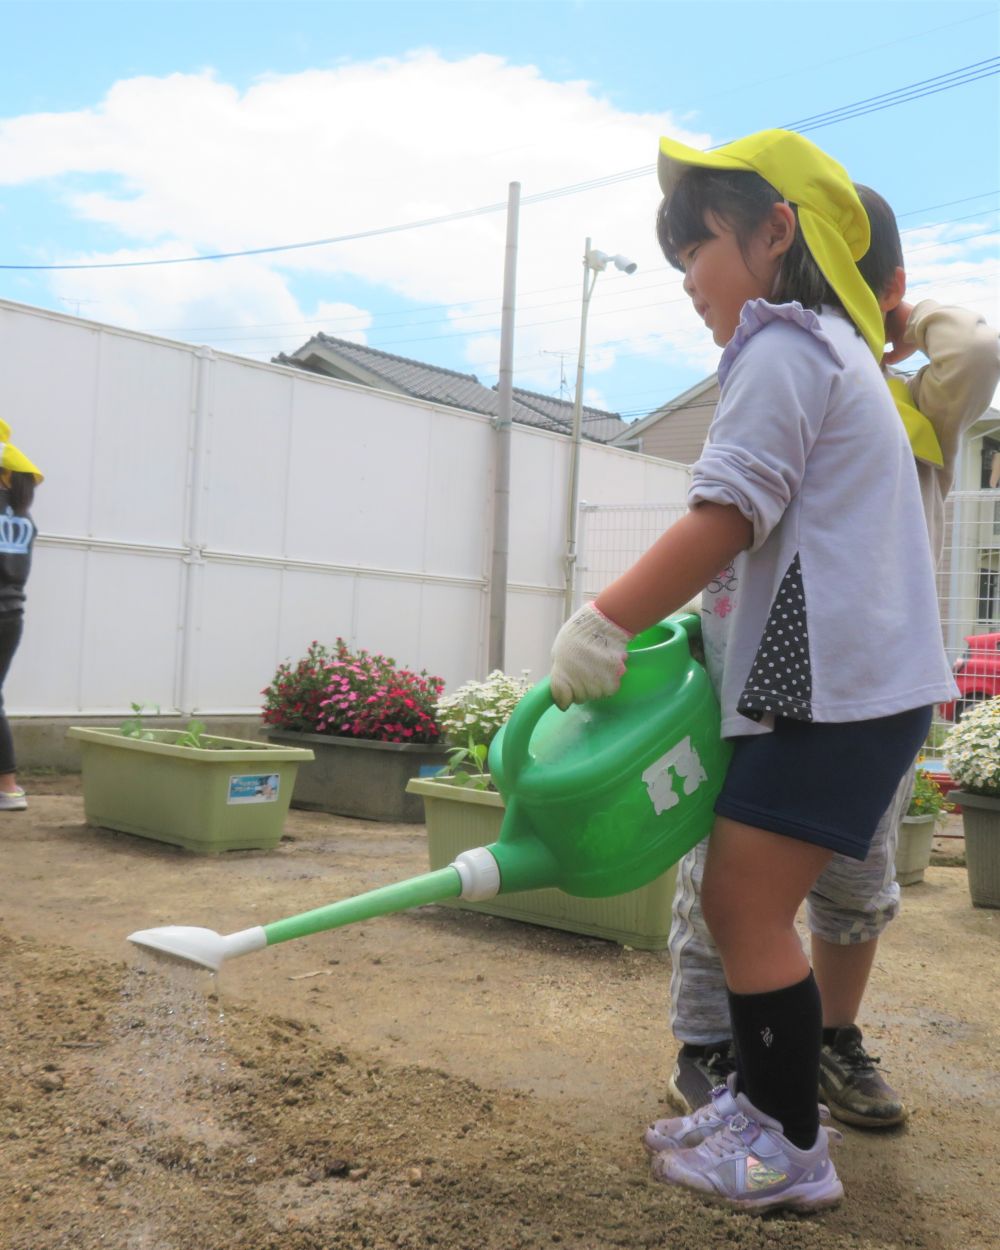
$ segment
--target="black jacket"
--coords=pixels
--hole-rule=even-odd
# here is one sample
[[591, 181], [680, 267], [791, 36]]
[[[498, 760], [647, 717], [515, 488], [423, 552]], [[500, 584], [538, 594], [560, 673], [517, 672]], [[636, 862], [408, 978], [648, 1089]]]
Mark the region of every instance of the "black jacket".
[[29, 516], [15, 516], [10, 505], [10, 495], [8, 490], [0, 486], [0, 615], [23, 611], [25, 596], [24, 588], [30, 572], [33, 545], [36, 532], [34, 523]]

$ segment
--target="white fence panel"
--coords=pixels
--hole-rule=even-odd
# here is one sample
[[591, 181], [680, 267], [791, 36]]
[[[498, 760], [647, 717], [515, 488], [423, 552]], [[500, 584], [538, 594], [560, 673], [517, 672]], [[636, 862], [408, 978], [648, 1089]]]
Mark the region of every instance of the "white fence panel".
[[[166, 712], [253, 713], [278, 662], [299, 657], [314, 638], [331, 643], [336, 636], [444, 677], [449, 686], [486, 673], [495, 433], [485, 417], [0, 301], [6, 367], [0, 373], [0, 413], [13, 424], [16, 439], [47, 473], [33, 510], [39, 528], [22, 646], [4, 692], [12, 715], [118, 714], [134, 699], [157, 704]], [[513, 434], [507, 649], [507, 671], [545, 673], [552, 638], [562, 618], [569, 439], [516, 425]], [[581, 493], [590, 501], [685, 497], [686, 468], [587, 443], [581, 451]]]

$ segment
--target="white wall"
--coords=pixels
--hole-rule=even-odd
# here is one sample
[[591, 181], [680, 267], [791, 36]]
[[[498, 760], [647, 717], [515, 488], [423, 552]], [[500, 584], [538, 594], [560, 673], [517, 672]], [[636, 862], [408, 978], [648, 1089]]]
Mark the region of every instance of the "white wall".
[[[47, 474], [32, 509], [39, 531], [28, 595], [25, 635], [4, 692], [13, 715], [118, 714], [133, 700], [159, 704], [164, 712], [252, 713], [279, 660], [301, 656], [311, 639], [348, 641], [443, 676], [450, 686], [486, 674], [494, 434], [488, 418], [0, 301], [0, 414], [13, 426], [13, 439]], [[551, 640], [561, 620], [569, 439], [515, 425], [512, 433], [511, 514], [506, 670], [544, 675]], [[581, 498], [589, 502], [683, 502], [688, 479], [685, 467], [587, 443], [581, 457]]]

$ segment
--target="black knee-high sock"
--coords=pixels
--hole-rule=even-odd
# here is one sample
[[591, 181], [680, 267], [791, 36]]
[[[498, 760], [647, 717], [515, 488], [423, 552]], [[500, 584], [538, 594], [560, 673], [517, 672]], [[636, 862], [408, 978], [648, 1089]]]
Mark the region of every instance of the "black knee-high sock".
[[818, 1093], [819, 1057], [822, 1034], [822, 1010], [818, 988], [811, 972], [806, 979], [792, 986], [759, 994], [728, 994], [739, 1068], [739, 1086], [756, 1108], [780, 1122], [787, 1138], [796, 1146], [806, 1150], [813, 1145], [818, 1133]]

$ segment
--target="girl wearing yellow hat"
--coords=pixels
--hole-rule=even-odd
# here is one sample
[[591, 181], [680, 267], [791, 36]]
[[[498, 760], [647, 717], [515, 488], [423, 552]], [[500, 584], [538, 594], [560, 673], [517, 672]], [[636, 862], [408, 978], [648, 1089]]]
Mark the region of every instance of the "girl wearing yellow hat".
[[[679, 608], [726, 569], [725, 649], [720, 662], [723, 733], [734, 746], [717, 805], [701, 893], [703, 911], [725, 968], [737, 1068], [711, 1105], [690, 1118], [693, 1131], [654, 1157], [653, 1176], [754, 1212], [780, 1207], [813, 1210], [832, 1205], [843, 1195], [829, 1154], [828, 1130], [820, 1128], [817, 1108], [821, 1024], [820, 994], [794, 927], [795, 912], [835, 853], [863, 860], [878, 822], [928, 731], [932, 706], [955, 690], [940, 635], [934, 573], [912, 447], [879, 369], [885, 340], [882, 310], [856, 265], [870, 245], [868, 218], [848, 174], [802, 136], [769, 130], [708, 154], [665, 140], [661, 147], [658, 234], [667, 257], [685, 273], [684, 288], [721, 349], [720, 401], [700, 460], [693, 466], [688, 512], [630, 570], [566, 623], [553, 645], [552, 696], [561, 704], [612, 694], [626, 663], [626, 642], [640, 631]], [[705, 643], [710, 660], [716, 639], [706, 618]]]
[[30, 572], [32, 551], [36, 530], [29, 512], [36, 485], [43, 480], [42, 472], [10, 441], [10, 427], [0, 419], [0, 812], [24, 810], [27, 806], [26, 796], [17, 783], [14, 747], [10, 726], [4, 710], [2, 690], [12, 660], [21, 639], [26, 582]]

